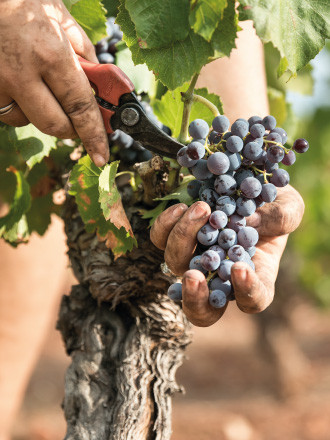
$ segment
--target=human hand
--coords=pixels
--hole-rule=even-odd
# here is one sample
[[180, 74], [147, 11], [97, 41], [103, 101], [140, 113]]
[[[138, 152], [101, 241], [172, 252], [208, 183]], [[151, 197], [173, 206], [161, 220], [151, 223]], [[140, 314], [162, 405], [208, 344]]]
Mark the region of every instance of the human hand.
[[[274, 285], [277, 277], [280, 260], [287, 242], [288, 234], [294, 231], [300, 223], [304, 212], [304, 203], [299, 193], [289, 185], [283, 188], [278, 188], [278, 195], [274, 202], [266, 204], [247, 219], [247, 225], [255, 227], [259, 234], [259, 240], [253, 261], [256, 268], [255, 273], [248, 264], [241, 262], [235, 263], [232, 268], [231, 277], [237, 304], [240, 309], [247, 313], [258, 313], [265, 309], [272, 302], [274, 295]], [[183, 309], [188, 318], [194, 325], [206, 327], [216, 322], [224, 314], [226, 307], [217, 310], [208, 303], [209, 291], [205, 277], [199, 270], [188, 270], [196, 245], [196, 236], [199, 229], [206, 223], [211, 212], [210, 207], [205, 203], [200, 201], [195, 203], [189, 208], [183, 204], [174, 205], [162, 213], [156, 220], [151, 230], [151, 240], [160, 249], [165, 250], [165, 261], [172, 272], [179, 276], [183, 276]]]
[[83, 30], [68, 12], [61, 0], [2, 0], [0, 6], [0, 108], [7, 106], [14, 100], [19, 105], [6, 115], [0, 115], [0, 121], [13, 126], [23, 126], [30, 122], [43, 132], [61, 138], [71, 138], [80, 137], [88, 153], [97, 166], [103, 166], [109, 159], [108, 141], [102, 118], [89, 83], [78, 61], [76, 54], [98, 64], [93, 45]]

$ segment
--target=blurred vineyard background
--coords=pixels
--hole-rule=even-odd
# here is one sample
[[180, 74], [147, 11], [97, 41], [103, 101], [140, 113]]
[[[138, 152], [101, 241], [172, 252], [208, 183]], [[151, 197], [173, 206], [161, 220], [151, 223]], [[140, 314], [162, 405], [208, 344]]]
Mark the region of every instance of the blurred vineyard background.
[[[195, 329], [195, 340], [188, 350], [188, 359], [179, 372], [178, 379], [186, 389], [186, 395], [174, 399], [174, 440], [330, 440], [330, 434], [330, 185], [330, 43], [296, 79], [277, 81], [274, 67], [278, 63], [276, 51], [271, 47], [265, 48], [271, 111], [288, 132], [291, 140], [298, 136], [309, 140], [310, 148], [308, 153], [298, 157], [298, 161], [290, 172], [292, 183], [301, 193], [307, 206], [301, 228], [291, 235], [282, 263], [276, 289], [276, 298], [270, 309], [257, 316], [244, 315], [232, 304], [222, 321], [208, 329]], [[59, 336], [54, 329], [56, 318], [54, 309], [54, 321], [38, 365], [29, 385], [24, 403], [16, 423], [14, 440], [59, 440], [64, 438], [65, 425], [60, 406], [62, 397], [65, 368], [68, 364]]]

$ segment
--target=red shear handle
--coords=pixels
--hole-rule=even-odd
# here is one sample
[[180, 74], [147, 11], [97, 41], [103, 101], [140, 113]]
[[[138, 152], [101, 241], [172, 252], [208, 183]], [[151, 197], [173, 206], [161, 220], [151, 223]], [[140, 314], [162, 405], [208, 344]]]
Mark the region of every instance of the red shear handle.
[[[119, 106], [119, 101], [122, 95], [133, 92], [134, 86], [130, 80], [121, 69], [114, 65], [110, 64], [96, 64], [88, 61], [79, 56], [78, 59], [97, 96], [113, 105]], [[113, 130], [110, 124], [110, 120], [114, 112], [99, 105], [100, 110], [102, 114], [107, 133], [112, 134]]]

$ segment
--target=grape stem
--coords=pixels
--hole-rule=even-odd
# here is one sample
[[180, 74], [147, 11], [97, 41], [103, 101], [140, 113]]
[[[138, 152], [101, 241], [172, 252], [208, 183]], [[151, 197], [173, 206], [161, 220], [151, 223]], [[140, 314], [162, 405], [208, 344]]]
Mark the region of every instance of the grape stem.
[[197, 94], [193, 94], [193, 102], [198, 102], [204, 105], [213, 113], [214, 117], [221, 115], [217, 107], [211, 102], [208, 99], [201, 96]]
[[193, 92], [196, 85], [198, 79], [199, 73], [196, 73], [193, 77], [191, 81], [188, 89], [185, 93], [181, 93], [183, 104], [184, 102], [183, 114], [182, 118], [181, 129], [178, 139], [179, 142], [184, 144], [188, 142], [189, 137], [188, 132], [189, 122], [189, 118], [193, 102]]

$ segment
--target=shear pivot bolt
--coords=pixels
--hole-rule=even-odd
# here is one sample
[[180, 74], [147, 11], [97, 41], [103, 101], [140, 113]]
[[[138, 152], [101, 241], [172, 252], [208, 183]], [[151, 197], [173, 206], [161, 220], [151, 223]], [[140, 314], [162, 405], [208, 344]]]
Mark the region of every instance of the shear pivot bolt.
[[129, 107], [123, 110], [121, 114], [121, 119], [123, 123], [127, 126], [132, 126], [136, 125], [139, 120], [139, 114], [137, 110], [133, 108], [129, 108]]

